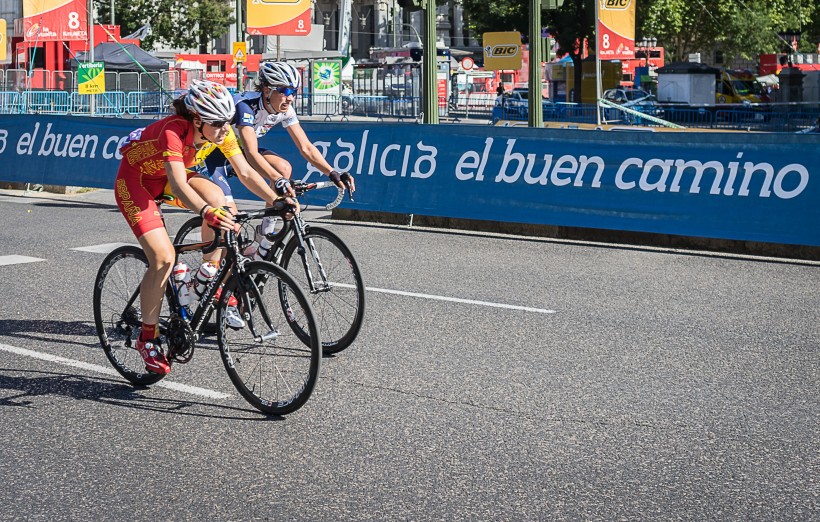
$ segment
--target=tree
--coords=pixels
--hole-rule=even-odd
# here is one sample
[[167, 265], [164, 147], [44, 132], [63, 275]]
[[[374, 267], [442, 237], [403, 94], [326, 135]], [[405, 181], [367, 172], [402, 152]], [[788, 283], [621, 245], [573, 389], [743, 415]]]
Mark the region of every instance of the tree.
[[566, 0], [560, 10], [547, 12], [547, 17], [553, 30], [554, 36], [560, 50], [567, 53], [573, 61], [574, 82], [574, 97], [572, 101], [580, 102], [582, 98], [582, 81], [583, 75], [582, 62], [585, 40], [590, 47], [595, 47], [595, 0]]
[[787, 30], [811, 31], [812, 17], [817, 15], [816, 0], [649, 0], [638, 4], [637, 26], [639, 35], [653, 35], [665, 49], [670, 61], [685, 60], [689, 53], [712, 50], [719, 46], [730, 61], [737, 57], [752, 61], [761, 53], [783, 51], [785, 46], [777, 34]]
[[[198, 0], [187, 2], [179, 2], [172, 0], [114, 0], [115, 23], [119, 24], [123, 35], [130, 34], [146, 24], [151, 25], [151, 34], [141, 41], [141, 46], [149, 51], [158, 43], [174, 48], [183, 49], [198, 47], [201, 53], [208, 53], [208, 41], [225, 35], [235, 20], [233, 4], [224, 0]], [[106, 0], [94, 0], [99, 21], [110, 20], [110, 2]]]

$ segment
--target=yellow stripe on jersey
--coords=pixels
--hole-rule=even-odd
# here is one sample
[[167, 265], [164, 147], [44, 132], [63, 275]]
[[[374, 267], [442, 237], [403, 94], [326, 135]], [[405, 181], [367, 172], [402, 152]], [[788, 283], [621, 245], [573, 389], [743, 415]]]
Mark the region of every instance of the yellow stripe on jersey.
[[209, 142], [197, 151], [195, 158], [195, 165], [197, 165], [204, 161], [206, 157], [218, 148], [227, 159], [242, 153], [237, 137], [232, 127], [230, 127], [226, 136], [222, 144], [218, 145]]

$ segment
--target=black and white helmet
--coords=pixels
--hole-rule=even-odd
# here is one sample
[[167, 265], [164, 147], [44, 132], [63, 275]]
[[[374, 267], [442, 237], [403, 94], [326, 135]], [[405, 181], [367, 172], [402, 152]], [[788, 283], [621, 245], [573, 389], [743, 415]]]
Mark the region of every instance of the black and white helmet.
[[262, 62], [259, 68], [259, 79], [263, 85], [267, 85], [273, 87], [291, 87], [299, 89], [301, 81], [301, 76], [295, 67], [285, 62]]
[[185, 105], [189, 111], [196, 114], [206, 123], [211, 123], [231, 120], [235, 113], [235, 106], [233, 98], [231, 94], [225, 86], [214, 82], [202, 80], [194, 80], [184, 98]]

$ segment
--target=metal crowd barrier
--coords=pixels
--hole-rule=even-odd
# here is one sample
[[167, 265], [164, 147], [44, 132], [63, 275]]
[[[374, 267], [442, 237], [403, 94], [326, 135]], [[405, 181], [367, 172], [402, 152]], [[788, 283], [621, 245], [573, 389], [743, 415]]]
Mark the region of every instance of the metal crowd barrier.
[[70, 93], [65, 91], [24, 91], [22, 94], [21, 109], [23, 112], [40, 114], [68, 114], [71, 110], [71, 100]]

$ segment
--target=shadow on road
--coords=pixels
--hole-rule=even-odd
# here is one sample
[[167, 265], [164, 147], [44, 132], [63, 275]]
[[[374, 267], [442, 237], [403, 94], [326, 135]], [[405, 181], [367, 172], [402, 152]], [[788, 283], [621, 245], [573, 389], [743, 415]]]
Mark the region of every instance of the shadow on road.
[[[0, 336], [33, 340], [54, 343], [78, 345], [89, 348], [99, 348], [95, 326], [91, 322], [73, 321], [41, 320], [13, 319], [2, 319], [0, 323]], [[76, 339], [78, 337], [93, 337], [93, 343], [83, 342]]]
[[[114, 406], [171, 414], [231, 420], [256, 421], [284, 420], [284, 417], [265, 416], [254, 410], [194, 401], [153, 397], [149, 388], [132, 386], [112, 379], [91, 377], [67, 373], [51, 372], [4, 368], [0, 368], [0, 391], [6, 390], [12, 393], [0, 397], [0, 407], [11, 407], [34, 408], [50, 402], [36, 400], [43, 397], [62, 397], [80, 400], [86, 400]], [[196, 406], [209, 410], [195, 410]]]

